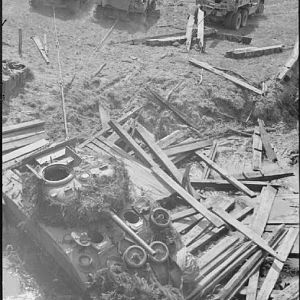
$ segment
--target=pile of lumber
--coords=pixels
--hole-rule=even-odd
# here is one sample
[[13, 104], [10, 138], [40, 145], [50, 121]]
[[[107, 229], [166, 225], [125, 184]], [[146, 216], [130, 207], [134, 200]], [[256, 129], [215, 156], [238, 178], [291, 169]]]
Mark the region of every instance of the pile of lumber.
[[[298, 241], [299, 223], [296, 218], [299, 212], [299, 205], [296, 200], [297, 195], [280, 192], [281, 184], [272, 180], [292, 176], [292, 172], [275, 168], [272, 172], [264, 170], [264, 158], [274, 163], [278, 160], [270, 141], [271, 139], [262, 120], [258, 120], [258, 125], [243, 138], [253, 140], [252, 171], [231, 174], [216, 162], [216, 156], [220, 142], [215, 140], [190, 138], [187, 131], [178, 130], [159, 140], [141, 124], [135, 121], [133, 126], [125, 125], [127, 121], [120, 119], [116, 121], [110, 120], [107, 128], [95, 137], [83, 143], [78, 147], [99, 153], [101, 149], [141, 165], [169, 190], [183, 200], [184, 206], [171, 212], [173, 227], [181, 236], [184, 250], [196, 256], [200, 269], [194, 287], [185, 291], [185, 299], [201, 299], [212, 292], [217, 294], [217, 299], [230, 299], [240, 291], [253, 299], [268, 299], [271, 294], [279, 294], [274, 288], [285, 263], [291, 253], [299, 257]], [[197, 126], [174, 106], [169, 103], [155, 91], [147, 89], [148, 98], [169, 110], [194, 133], [199, 133]], [[234, 196], [216, 200], [205, 194], [206, 188], [213, 188], [217, 191], [225, 192], [231, 190], [239, 193], [253, 201], [253, 205], [239, 205]], [[203, 164], [200, 176], [189, 176], [190, 165], [183, 169], [179, 168], [181, 162], [187, 157], [192, 158]], [[268, 256], [274, 260], [266, 278], [260, 278], [259, 270]], [[285, 206], [285, 214], [279, 214], [281, 204]], [[214, 288], [220, 283], [224, 287], [220, 290]], [[258, 286], [259, 281], [263, 281], [262, 287]], [[214, 174], [219, 175], [222, 179], [216, 178]], [[175, 201], [172, 196], [170, 201]]]

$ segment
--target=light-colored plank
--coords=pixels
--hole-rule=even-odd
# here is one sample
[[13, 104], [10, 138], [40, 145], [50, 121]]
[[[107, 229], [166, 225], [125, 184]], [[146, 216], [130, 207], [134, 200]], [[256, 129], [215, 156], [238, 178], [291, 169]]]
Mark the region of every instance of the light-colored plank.
[[197, 151], [196, 154], [198, 156], [215, 171], [219, 174], [225, 179], [232, 184], [241, 191], [250, 197], [255, 197], [256, 195], [254, 192], [249, 189], [244, 185], [232, 176], [228, 175], [227, 172], [220, 167], [214, 162], [207, 157], [199, 151]]
[[268, 300], [271, 293], [279, 277], [281, 270], [283, 269], [284, 263], [288, 257], [289, 254], [294, 244], [299, 233], [299, 229], [297, 228], [290, 228], [286, 236], [283, 240], [278, 248], [278, 253], [282, 259], [282, 261], [275, 260], [272, 265], [261, 287], [257, 297], [260, 300]]
[[164, 152], [169, 156], [173, 156], [182, 153], [189, 152], [197, 150], [211, 146], [213, 142], [213, 140], [205, 140], [201, 141], [191, 143], [175, 146], [165, 149]]
[[37, 127], [43, 127], [45, 124], [45, 122], [37, 119], [37, 120], [30, 121], [17, 124], [7, 126], [3, 126], [2, 131], [3, 136], [4, 136], [9, 133], [19, 131], [30, 128]]
[[263, 147], [265, 150], [267, 156], [272, 162], [276, 162], [277, 160], [276, 154], [275, 153], [271, 145], [270, 140], [269, 134], [266, 131], [264, 127], [264, 124], [262, 120], [258, 119], [259, 129], [262, 142]]
[[[217, 149], [218, 145], [217, 141], [213, 141], [213, 144], [208, 157], [213, 161], [214, 161], [217, 153]], [[202, 176], [203, 179], [207, 179], [209, 176], [211, 170], [209, 166], [207, 165], [205, 165], [205, 167], [203, 171]]]
[[152, 138], [148, 135], [146, 130], [145, 129], [141, 124], [137, 124], [136, 127], [136, 131], [140, 137], [146, 144], [148, 146], [152, 153], [156, 158], [171, 174], [177, 181], [177, 182], [181, 183], [182, 179], [182, 175], [173, 163], [165, 153], [157, 144], [153, 142]]
[[3, 137], [2, 140], [2, 144], [10, 143], [11, 142], [15, 142], [15, 141], [30, 137], [45, 132], [42, 128], [32, 128], [31, 132], [26, 133], [22, 133], [14, 136], [8, 137]]
[[188, 20], [186, 30], [186, 47], [188, 52], [189, 52], [191, 47], [192, 39], [193, 26], [195, 21], [194, 19], [194, 15], [190, 14]]
[[100, 102], [101, 101], [98, 101], [98, 105], [99, 115], [102, 127], [103, 130], [107, 130], [109, 127], [108, 123], [110, 119], [110, 115], [109, 111], [107, 111], [104, 107]]
[[[277, 292], [276, 295], [273, 296], [273, 300], [298, 300], [299, 298], [299, 278], [298, 278], [288, 286], [282, 290], [280, 291], [276, 291]], [[272, 296], [275, 291], [274, 291], [273, 289]]]
[[157, 142], [158, 146], [164, 149], [170, 145], [176, 142], [187, 135], [187, 132], [185, 131], [179, 130], [175, 130], [175, 131], [168, 135], [158, 141]]
[[203, 49], [204, 45], [204, 12], [199, 8], [198, 7], [197, 24], [197, 38], [199, 41], [200, 50], [201, 49]]
[[235, 219], [230, 215], [223, 210], [218, 208], [214, 208], [213, 211], [228, 224], [233, 227], [238, 231], [245, 235], [248, 238], [257, 245], [266, 251], [272, 256], [279, 260], [279, 261], [283, 261], [283, 258], [274, 251], [261, 237], [252, 230], [240, 222]]
[[254, 130], [253, 137], [253, 142], [252, 149], [253, 153], [252, 160], [252, 169], [256, 171], [261, 169], [262, 157], [262, 141], [260, 135], [259, 128], [257, 125]]
[[229, 80], [242, 87], [252, 91], [256, 93], [257, 94], [262, 95], [263, 93], [263, 91], [258, 89], [243, 81], [238, 78], [235, 77], [224, 72], [213, 67], [207, 63], [205, 62], [201, 62], [195, 59], [191, 58], [190, 57], [189, 62], [192, 64], [198, 67], [203, 68], [209, 71], [226, 79]]
[[[253, 231], [257, 233], [258, 235], [262, 236], [268, 220], [274, 201], [276, 196], [277, 190], [270, 186], [268, 186], [263, 188], [261, 193], [259, 197], [259, 207], [255, 213], [251, 227]], [[246, 300], [256, 300], [257, 290], [258, 289], [259, 271], [256, 271], [249, 279], [248, 287], [247, 291]]]

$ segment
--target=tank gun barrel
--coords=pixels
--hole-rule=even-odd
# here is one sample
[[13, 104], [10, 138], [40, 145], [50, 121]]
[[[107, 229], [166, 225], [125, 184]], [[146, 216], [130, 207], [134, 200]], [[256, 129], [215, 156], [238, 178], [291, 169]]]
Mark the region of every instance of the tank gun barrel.
[[114, 213], [113, 212], [109, 212], [111, 218], [120, 228], [134, 239], [136, 243], [140, 246], [151, 255], [154, 256], [156, 253], [156, 251], [154, 250], [142, 239], [129, 227]]

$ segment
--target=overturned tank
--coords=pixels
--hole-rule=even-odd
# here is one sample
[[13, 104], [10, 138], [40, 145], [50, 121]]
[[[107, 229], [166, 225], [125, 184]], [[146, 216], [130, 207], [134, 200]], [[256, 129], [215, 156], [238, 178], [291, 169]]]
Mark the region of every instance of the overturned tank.
[[177, 257], [183, 246], [178, 233], [173, 227], [169, 213], [157, 203], [152, 203], [144, 198], [135, 197], [132, 193], [130, 180], [123, 162], [111, 157], [107, 158], [87, 156], [83, 156], [81, 161], [75, 164], [66, 160], [62, 161], [50, 159], [47, 163], [38, 163], [20, 167], [17, 172], [7, 171], [4, 175], [3, 192], [6, 209], [18, 223], [22, 222], [26, 231], [39, 246], [46, 251], [63, 270], [81, 295], [87, 299], [184, 299], [182, 289], [185, 281], [192, 282], [191, 273], [187, 272], [178, 265]]

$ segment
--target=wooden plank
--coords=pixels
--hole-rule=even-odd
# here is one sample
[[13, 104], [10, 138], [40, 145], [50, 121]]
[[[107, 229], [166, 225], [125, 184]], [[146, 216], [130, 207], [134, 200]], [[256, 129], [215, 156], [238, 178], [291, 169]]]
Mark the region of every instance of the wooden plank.
[[281, 270], [283, 269], [284, 263], [287, 259], [290, 252], [294, 244], [299, 233], [299, 228], [290, 228], [288, 232], [278, 248], [278, 254], [283, 258], [283, 262], [276, 260], [273, 263], [260, 289], [258, 293], [258, 299], [263, 300], [268, 300], [271, 293], [279, 277]]
[[291, 73], [291, 70], [298, 60], [299, 52], [299, 39], [298, 34], [296, 40], [294, 47], [290, 56], [284, 66], [280, 69], [279, 73], [276, 78], [280, 81], [287, 81], [290, 79], [291, 75], [288, 74]]
[[[268, 220], [274, 201], [276, 196], [277, 190], [273, 188], [269, 185], [269, 186], [263, 188], [261, 193], [259, 197], [259, 206], [254, 216], [252, 225], [251, 226], [252, 230], [258, 234], [258, 235], [262, 236]], [[258, 285], [259, 276], [259, 272], [255, 272], [249, 279], [248, 287], [247, 291], [246, 300], [256, 300]]]
[[166, 100], [155, 91], [147, 87], [144, 89], [148, 92], [147, 96], [149, 94], [151, 100], [153, 99], [157, 100], [160, 104], [164, 106], [173, 112], [177, 118], [181, 120], [184, 124], [189, 126], [191, 128], [198, 133], [198, 130], [196, 124], [195, 124], [190, 121], [190, 117], [189, 117], [185, 115], [174, 106], [166, 101]]
[[[256, 246], [253, 248], [256, 250], [253, 255], [247, 259], [247, 260], [242, 266], [230, 279], [223, 288], [219, 296], [220, 299], [225, 300], [233, 299], [232, 298], [240, 289], [243, 285], [249, 278], [251, 276], [257, 271], [259, 267], [262, 263], [267, 255], [260, 249], [258, 251]], [[283, 227], [279, 227], [276, 231], [267, 237], [266, 241], [272, 248], [276, 248], [277, 245], [281, 237], [286, 233], [282, 233]], [[261, 298], [256, 298], [259, 299]]]
[[292, 215], [284, 216], [280, 216], [272, 217], [272, 215], [268, 221], [268, 225], [284, 224], [297, 225], [299, 224], [299, 214], [300, 213], [296, 212]]
[[47, 138], [47, 134], [45, 132], [41, 132], [41, 133], [30, 136], [26, 138], [21, 139], [11, 142], [3, 144], [2, 145], [2, 152], [7, 151], [11, 151], [27, 145], [30, 144], [31, 144], [42, 139], [46, 139]]
[[[188, 247], [187, 248], [188, 251], [192, 253], [200, 247], [201, 247], [205, 245], [214, 238], [218, 235], [226, 233], [226, 231], [229, 229], [225, 226], [223, 226], [219, 228], [213, 228], [210, 233], [206, 234], [198, 240], [196, 241]], [[238, 220], [242, 220], [249, 214], [253, 211], [253, 208], [251, 207], [247, 207], [242, 210], [232, 215]]]
[[46, 163], [49, 163], [54, 160], [65, 155], [65, 148], [62, 149], [56, 150], [55, 150], [52, 152], [44, 155], [40, 155], [34, 158], [36, 162], [37, 160], [38, 164], [42, 165]]
[[25, 122], [17, 124], [7, 126], [3, 126], [2, 129], [2, 135], [4, 136], [9, 133], [16, 132], [20, 130], [22, 130], [35, 127], [43, 127], [45, 124], [45, 122], [41, 120], [37, 119], [36, 120]]
[[45, 146], [49, 144], [49, 141], [45, 140], [46, 139], [42, 139], [40, 140], [35, 142], [31, 144], [18, 149], [2, 156], [2, 159], [3, 163], [10, 162], [8, 161], [14, 160], [19, 157], [32, 152]]
[[[237, 188], [227, 181], [226, 180], [210, 179], [201, 179], [196, 177], [192, 177], [191, 180], [191, 184], [200, 189], [211, 188], [213, 188], [217, 190], [232, 190], [232, 189], [236, 190]], [[243, 184], [247, 187], [254, 191], [261, 191], [261, 189], [269, 184], [268, 182], [260, 181], [242, 181]], [[282, 186], [281, 184], [271, 184], [272, 187], [278, 188]]]
[[252, 153], [253, 151], [252, 162], [252, 169], [256, 171], [257, 171], [261, 169], [262, 159], [262, 141], [260, 135], [260, 131], [258, 126], [256, 126], [254, 130], [253, 136]]
[[180, 145], [164, 149], [164, 152], [169, 156], [173, 156], [182, 153], [189, 152], [197, 150], [211, 146], [213, 142], [213, 140], [202, 140], [204, 141], [200, 141], [183, 145]]
[[265, 55], [273, 54], [282, 52], [284, 48], [284, 45], [280, 44], [280, 45], [267, 46], [263, 47], [254, 47], [241, 49], [237, 49], [229, 51], [226, 52], [225, 57], [227, 57], [237, 59], [242, 59], [246, 58], [257, 57]]
[[195, 22], [194, 17], [194, 15], [190, 14], [188, 20], [186, 30], [186, 47], [188, 52], [189, 52], [191, 47], [192, 37], [193, 26]]
[[199, 213], [193, 208], [189, 208], [191, 209], [186, 209], [182, 211], [177, 212], [171, 215], [171, 219], [173, 223], [174, 222], [197, 214]]
[[265, 150], [267, 156], [272, 162], [276, 162], [277, 160], [276, 154], [275, 153], [272, 147], [270, 142], [270, 138], [264, 127], [263, 121], [259, 119], [258, 120], [259, 127], [261, 139], [262, 141], [262, 145]]
[[[277, 291], [273, 290], [272, 294], [273, 298], [273, 300], [298, 300], [299, 298], [299, 278], [296, 278], [296, 280], [288, 286], [282, 290], [281, 291]], [[273, 296], [273, 292], [274, 294], [275, 292], [279, 292], [277, 293]]]
[[[213, 144], [208, 157], [210, 159], [213, 161], [214, 161], [217, 153], [217, 149], [218, 145], [217, 141], [213, 141]], [[205, 165], [202, 175], [202, 179], [207, 179], [209, 177], [210, 171], [211, 170], [209, 166], [210, 165]]]
[[145, 42], [146, 45], [151, 46], [168, 46], [173, 45], [173, 43], [177, 42], [180, 44], [184, 44], [182, 43], [186, 42], [186, 35], [179, 35], [181, 36], [176, 36], [160, 38], [152, 39], [147, 39]]
[[102, 127], [103, 130], [107, 130], [109, 127], [108, 123], [110, 119], [110, 116], [109, 111], [106, 110], [100, 102], [99, 100], [98, 102], [98, 107], [100, 120]]
[[173, 163], [168, 157], [165, 153], [157, 144], [153, 142], [152, 138], [147, 134], [147, 132], [144, 127], [140, 124], [136, 124], [136, 131], [140, 137], [146, 144], [148, 146], [152, 153], [159, 161], [163, 166], [163, 167], [167, 169], [177, 182], [181, 183], [182, 179], [182, 175]]
[[202, 52], [204, 48], [204, 12], [199, 8], [198, 7], [197, 24], [197, 39], [199, 42], [199, 46]]
[[164, 149], [176, 142], [182, 138], [184, 138], [187, 134], [187, 132], [185, 131], [179, 130], [175, 130], [175, 131], [168, 135], [158, 141], [157, 142], [158, 146]]
[[262, 95], [263, 93], [263, 91], [254, 87], [247, 83], [237, 78], [222, 71], [217, 69], [205, 62], [201, 62], [195, 59], [191, 58], [190, 57], [189, 62], [192, 64], [198, 67], [203, 68], [209, 71], [226, 79], [229, 80], [238, 85], [241, 87], [245, 88], [254, 92], [257, 94]]
[[232, 41], [232, 42], [236, 42], [246, 44], [250, 44], [252, 40], [252, 38], [250, 37], [242, 36], [231, 34], [229, 34], [221, 32], [217, 32], [216, 34], [216, 38], [218, 39]]
[[4, 144], [14, 142], [26, 138], [39, 134], [46, 132], [43, 129], [39, 128], [33, 128], [33, 131], [32, 131], [28, 133], [24, 133], [9, 137], [3, 137], [2, 140], [2, 144]]
[[234, 177], [227, 174], [226, 171], [221, 168], [215, 163], [199, 151], [197, 151], [196, 154], [198, 156], [215, 171], [219, 174], [225, 179], [232, 184], [241, 191], [250, 197], [252, 197], [251, 198], [256, 196], [256, 194], [248, 188], [235, 178]]
[[268, 245], [266, 243], [259, 235], [249, 228], [240, 222], [235, 219], [230, 215], [223, 210], [218, 208], [213, 208], [213, 211], [228, 224], [233, 227], [238, 231], [245, 235], [248, 238], [254, 243], [266, 251], [272, 256], [279, 260], [279, 261], [283, 261], [283, 258], [279, 255]]
[[296, 175], [291, 170], [277, 169], [279, 170], [265, 171], [259, 171], [245, 172], [237, 174], [231, 174], [237, 179], [243, 181], [270, 181]]
[[[138, 113], [144, 106], [145, 105], [140, 105], [142, 106], [137, 107], [130, 111], [120, 117], [117, 121], [120, 125], [122, 125], [128, 120]], [[109, 132], [110, 128], [106, 129], [104, 129], [98, 132], [97, 134], [90, 138], [86, 140], [77, 147], [82, 148], [84, 147], [90, 142], [98, 137], [99, 137]]]
[[121, 125], [120, 125], [116, 122], [111, 120], [110, 122], [109, 120], [109, 124], [123, 140], [127, 144], [132, 148], [137, 156], [142, 162], [146, 164], [147, 168], [148, 167], [156, 166], [157, 165], [147, 153], [141, 148], [127, 132], [123, 129]]
[[199, 202], [192, 196], [183, 188], [173, 180], [165, 173], [160, 169], [157, 167], [152, 167], [152, 170], [155, 175], [165, 184], [175, 192], [177, 193], [186, 201], [196, 210], [213, 224], [217, 227], [221, 227], [224, 223], [217, 217], [212, 213], [203, 205]]

